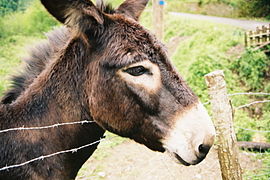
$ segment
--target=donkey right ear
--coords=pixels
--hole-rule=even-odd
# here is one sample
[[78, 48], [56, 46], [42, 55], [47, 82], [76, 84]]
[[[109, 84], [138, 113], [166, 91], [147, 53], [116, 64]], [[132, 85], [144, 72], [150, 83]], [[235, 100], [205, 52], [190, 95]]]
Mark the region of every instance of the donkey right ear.
[[[72, 26], [85, 27], [85, 23], [89, 23], [90, 22], [91, 23], [87, 25], [91, 25], [94, 21], [99, 24], [103, 24], [103, 20], [104, 21], [102, 12], [100, 12], [90, 0], [41, 0], [41, 2], [51, 15], [52, 15], [59, 21], [68, 25], [72, 27]], [[89, 22], [85, 22], [86, 19]]]

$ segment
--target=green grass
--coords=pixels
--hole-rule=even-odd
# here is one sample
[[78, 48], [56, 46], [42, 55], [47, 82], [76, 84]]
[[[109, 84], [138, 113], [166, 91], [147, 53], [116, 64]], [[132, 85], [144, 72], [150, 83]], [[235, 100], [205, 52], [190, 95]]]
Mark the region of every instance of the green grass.
[[168, 42], [170, 38], [177, 36], [186, 37], [184, 41], [180, 43], [175, 54], [171, 57], [174, 64], [187, 81], [192, 88], [202, 99], [202, 101], [207, 101], [206, 85], [204, 82], [204, 75], [214, 70], [221, 69], [225, 70], [226, 79], [230, 79], [228, 82], [228, 88], [232, 91], [238, 91], [236, 84], [239, 82], [233, 77], [235, 76], [228, 68], [229, 64], [235, 59], [234, 55], [231, 55], [227, 52], [237, 46], [243, 46], [242, 37], [243, 32], [236, 28], [230, 26], [222, 25], [201, 21], [192, 20], [192, 22], [188, 19], [176, 17], [172, 15], [173, 16], [168, 17], [166, 23], [165, 42]]
[[262, 166], [261, 168], [254, 171], [248, 171], [244, 174], [243, 178], [247, 180], [269, 180], [270, 178], [270, 170], [269, 172], [270, 166], [270, 151], [263, 153], [255, 153], [255, 157], [257, 161], [258, 159], [262, 162]]
[[0, 96], [1, 96], [3, 92], [7, 90], [10, 84], [10, 80], [11, 74], [16, 74], [21, 69], [22, 65], [21, 57], [22, 57], [26, 56], [27, 52], [26, 53], [26, 48], [22, 48], [25, 47], [30, 43], [35, 41], [36, 37], [31, 37], [16, 35], [18, 36], [12, 36], [8, 38], [2, 39], [1, 38], [0, 45], [0, 92]]
[[45, 38], [44, 33], [48, 31], [59, 24], [51, 17], [50, 17], [43, 7], [40, 5], [38, 1], [34, 1], [30, 7], [25, 11], [21, 11], [1, 17], [0, 18], [0, 96], [7, 90], [10, 85], [10, 81], [9, 81], [11, 74], [16, 74], [23, 67], [20, 66], [22, 57], [27, 56], [27, 50], [26, 46], [32, 44], [40, 39]]

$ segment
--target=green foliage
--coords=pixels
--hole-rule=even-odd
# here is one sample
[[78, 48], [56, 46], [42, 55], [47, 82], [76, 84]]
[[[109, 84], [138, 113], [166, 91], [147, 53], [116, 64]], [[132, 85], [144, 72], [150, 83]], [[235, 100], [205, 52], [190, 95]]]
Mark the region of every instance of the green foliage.
[[106, 2], [112, 4], [113, 7], [115, 8], [119, 6], [123, 1], [124, 0], [106, 0]]
[[2, 16], [15, 11], [20, 10], [24, 10], [31, 0], [0, 0], [0, 16]]
[[218, 16], [229, 17], [263, 17], [270, 18], [270, 1], [268, 0], [183, 0], [179, 1], [171, 0], [167, 0], [168, 4], [167, 7], [169, 11], [175, 11], [192, 13]]
[[268, 0], [240, 0], [238, 4], [238, 5], [240, 16], [251, 17], [270, 17], [269, 15], [270, 13], [270, 1]]
[[51, 17], [48, 14], [38, 2], [34, 2], [26, 11], [19, 11], [12, 14], [5, 15], [4, 17], [0, 17], [0, 97], [3, 92], [7, 90], [10, 84], [9, 81], [10, 74], [14, 74], [16, 72], [16, 68], [21, 62], [21, 57], [25, 56], [27, 51], [24, 47], [25, 46], [33, 43], [35, 39], [39, 38], [44, 37], [43, 33], [49, 31], [54, 26], [58, 23]]
[[167, 6], [166, 6], [168, 11], [182, 12], [198, 14], [211, 15], [215, 16], [230, 17], [236, 17], [237, 15], [237, 5], [239, 0], [183, 0], [179, 1], [171, 0], [167, 0]]
[[209, 55], [205, 55], [200, 57], [190, 66], [189, 71], [191, 72], [193, 72], [188, 75], [188, 79], [187, 80], [189, 83], [200, 97], [205, 100], [208, 98], [206, 91], [207, 89], [205, 82], [204, 84], [204, 79], [203, 77], [207, 74], [213, 71], [218, 69], [222, 69], [222, 64], [214, 58]]
[[237, 83], [236, 79], [232, 73], [227, 67], [233, 57], [228, 55], [228, 51], [240, 45], [241, 47], [241, 33], [238, 29], [227, 26], [214, 24], [210, 23], [206, 23], [202, 21], [194, 21], [191, 24], [190, 21], [184, 18], [167, 17], [168, 21], [166, 21], [165, 34], [165, 41], [168, 42], [172, 37], [179, 36], [183, 38], [177, 49], [175, 54], [172, 56], [172, 60], [180, 72], [188, 82], [188, 83], [195, 92], [200, 97], [203, 102], [208, 100], [206, 89], [206, 85], [204, 81], [204, 75], [214, 70], [221, 69], [225, 70], [226, 78], [228, 82], [229, 89], [238, 90], [235, 86], [237, 87]]
[[249, 87], [251, 91], [262, 90], [264, 86], [264, 82], [266, 77], [266, 75], [269, 70], [270, 61], [264, 53], [260, 51], [254, 51], [250, 49], [248, 49], [240, 58], [234, 61], [231, 67], [231, 68], [239, 74], [239, 78]]
[[18, 12], [14, 14], [7, 15], [4, 17], [0, 18], [0, 38], [6, 38], [14, 35], [35, 36], [35, 35], [40, 36], [41, 32], [45, 32], [49, 31], [52, 27], [52, 26], [56, 26], [58, 23], [50, 16], [49, 15], [40, 4], [39, 2], [35, 2], [24, 12]]
[[238, 141], [251, 141], [254, 134], [254, 132], [243, 129], [241, 128], [251, 129], [255, 129], [256, 125], [255, 121], [251, 118], [248, 115], [248, 113], [242, 110], [239, 110], [234, 112], [234, 117], [235, 121], [234, 123], [235, 131], [237, 138]]
[[269, 150], [264, 153], [254, 153], [256, 159], [262, 162], [262, 167], [258, 169], [254, 170], [248, 170], [242, 175], [244, 175], [243, 178], [247, 180], [269, 180], [270, 178], [269, 168], [270, 166], [270, 152]]

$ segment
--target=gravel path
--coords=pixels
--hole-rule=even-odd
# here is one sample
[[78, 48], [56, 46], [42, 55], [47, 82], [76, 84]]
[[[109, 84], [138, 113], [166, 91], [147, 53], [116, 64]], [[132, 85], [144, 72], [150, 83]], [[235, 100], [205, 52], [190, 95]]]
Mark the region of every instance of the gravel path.
[[170, 12], [170, 14], [172, 14], [176, 16], [179, 16], [191, 19], [205, 20], [217, 23], [227, 24], [230, 25], [242, 28], [246, 30], [255, 30], [257, 26], [268, 25], [270, 24], [270, 22], [265, 22], [249, 20], [244, 20], [227, 18], [221, 17], [209, 16], [196, 14], [182, 13], [174, 12]]
[[[203, 162], [195, 166], [184, 166], [171, 159], [167, 154], [155, 152], [150, 150], [144, 146], [129, 140], [111, 149], [100, 148], [96, 151], [106, 151], [108, 155], [101, 159], [95, 159], [93, 155], [85, 164], [80, 174], [75, 180], [87, 180], [91, 179], [98, 180], [222, 180], [218, 161], [216, 147], [212, 148], [209, 154]], [[261, 168], [261, 162], [255, 159], [252, 153], [240, 152], [240, 162], [244, 172], [248, 171], [256, 174], [256, 170]]]

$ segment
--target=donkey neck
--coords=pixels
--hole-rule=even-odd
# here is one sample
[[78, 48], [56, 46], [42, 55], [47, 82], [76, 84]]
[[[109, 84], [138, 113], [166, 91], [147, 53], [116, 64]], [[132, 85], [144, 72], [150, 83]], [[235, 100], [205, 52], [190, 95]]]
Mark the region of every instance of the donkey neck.
[[[61, 122], [70, 122], [86, 120], [92, 121], [93, 120], [90, 114], [86, 96], [84, 92], [84, 83], [87, 79], [83, 74], [86, 62], [82, 62], [83, 59], [87, 59], [84, 55], [84, 50], [80, 40], [73, 40], [62, 53], [58, 59], [54, 61], [40, 74], [23, 94], [13, 103], [2, 107], [4, 117], [0, 117], [1, 129], [25, 126], [25, 127], [42, 126], [54, 124]], [[1, 148], [9, 148], [10, 153], [15, 154], [20, 154], [20, 152], [13, 152], [17, 150], [25, 150], [34, 157], [21, 157], [13, 162], [1, 162], [0, 166], [6, 164], [17, 164], [39, 156], [70, 149], [76, 148], [99, 140], [104, 135], [104, 130], [95, 123], [90, 124], [61, 126], [57, 128], [33, 131], [23, 131], [9, 135], [8, 138], [12, 137], [17, 143], [12, 144], [13, 148], [5, 147]], [[97, 146], [97, 144], [73, 154], [66, 154], [46, 160], [49, 163], [40, 162], [36, 167], [28, 166], [16, 169], [10, 171], [10, 174], [22, 174], [24, 170], [28, 172], [28, 168], [32, 168], [34, 172], [44, 170], [39, 174], [44, 175], [38, 179], [63, 179], [74, 178], [82, 165], [89, 157], [93, 153]], [[21, 144], [27, 144], [27, 149], [20, 149]], [[37, 145], [40, 151], [35, 150]], [[0, 171], [0, 179], [2, 177]]]
[[[74, 121], [79, 114], [81, 114], [80, 108], [87, 106], [86, 102], [87, 102], [86, 98], [84, 97], [84, 93], [83, 89], [85, 78], [83, 75], [84, 68], [84, 64], [74, 57], [81, 56], [73, 53], [80, 52], [81, 44], [74, 40], [71, 42], [61, 51], [57, 57], [49, 63], [47, 67], [33, 82], [17, 99], [11, 106], [14, 111], [13, 113], [16, 114], [16, 110], [23, 114], [22, 119], [25, 116], [30, 116], [29, 121], [36, 119], [42, 119], [43, 115], [50, 116], [55, 116], [59, 120], [65, 116], [67, 116], [72, 119], [67, 119], [67, 121]], [[28, 120], [21, 119], [20, 122]], [[51, 120], [56, 118], [50, 117]], [[77, 64], [78, 61], [81, 64]]]

